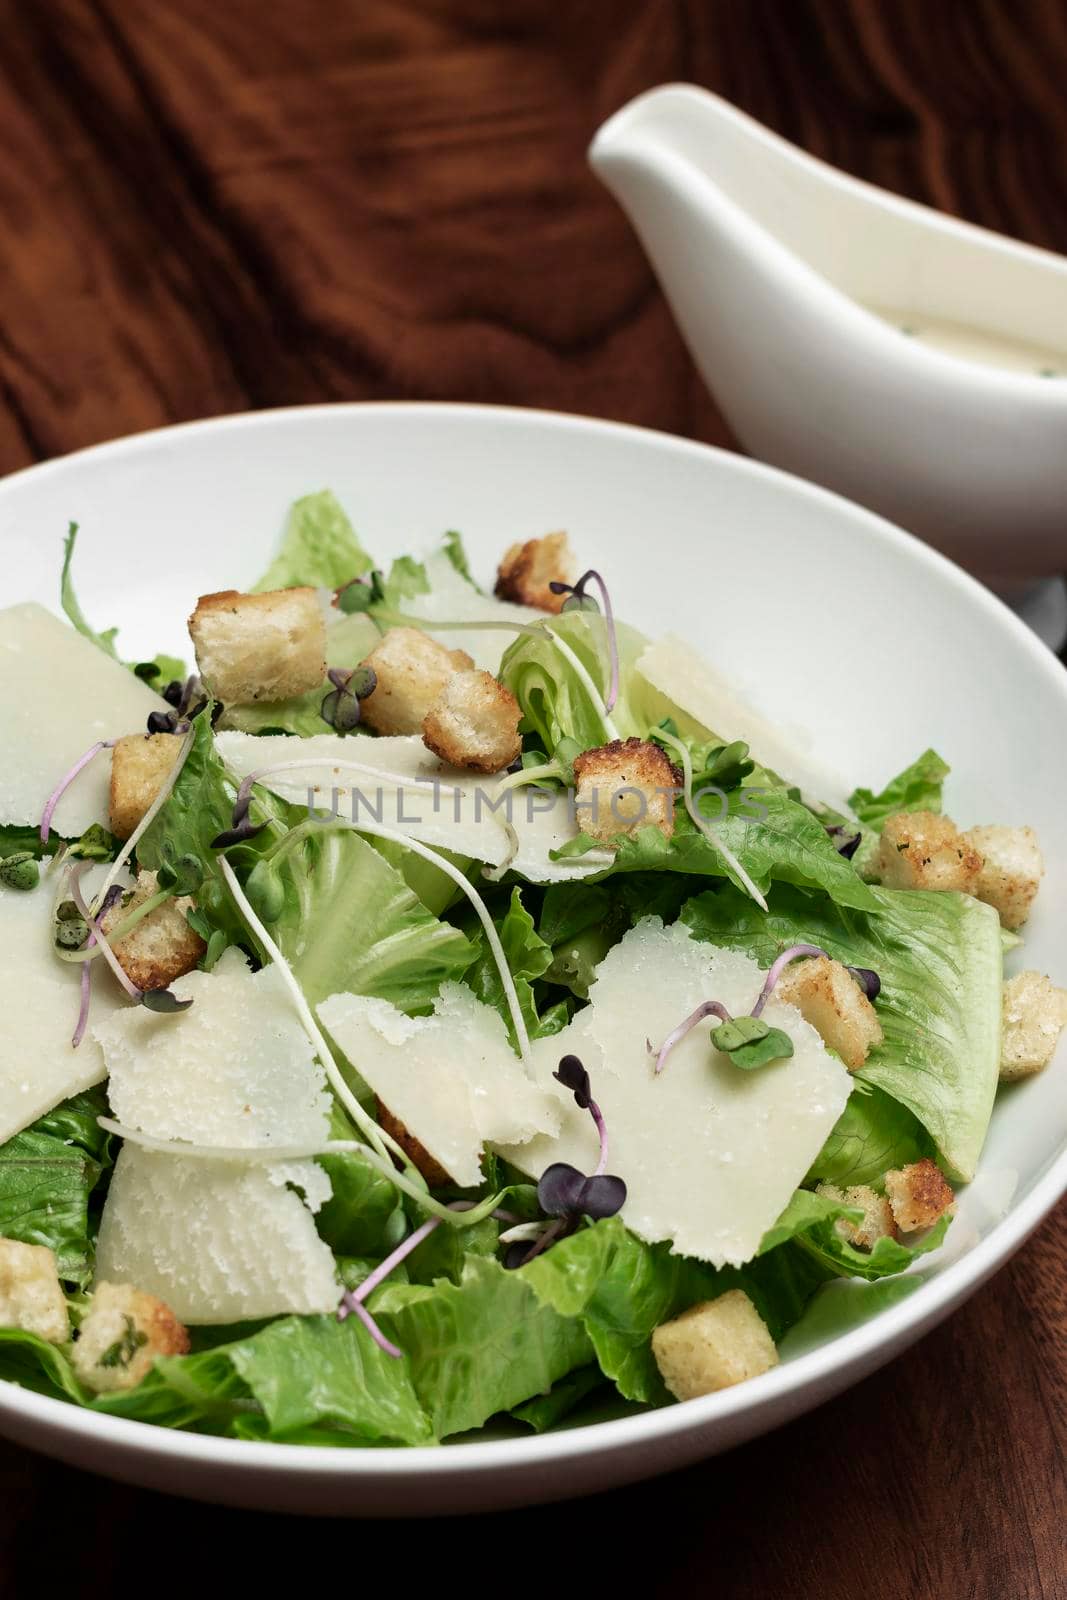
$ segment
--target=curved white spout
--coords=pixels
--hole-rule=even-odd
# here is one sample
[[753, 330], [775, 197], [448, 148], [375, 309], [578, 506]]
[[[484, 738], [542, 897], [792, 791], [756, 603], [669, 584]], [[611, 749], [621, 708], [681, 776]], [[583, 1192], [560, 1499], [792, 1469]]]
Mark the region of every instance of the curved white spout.
[[641, 238], [701, 371], [735, 432], [751, 452], [866, 503], [934, 542], [985, 576], [1003, 580], [1062, 570], [1067, 561], [1067, 379], [1028, 373], [950, 354], [903, 332], [869, 307], [971, 329], [974, 342], [1060, 350], [1067, 371], [1067, 261], [956, 221], [846, 176], [790, 145], [714, 95], [683, 84], [645, 93], [609, 119], [589, 150], [592, 165], [623, 205]]

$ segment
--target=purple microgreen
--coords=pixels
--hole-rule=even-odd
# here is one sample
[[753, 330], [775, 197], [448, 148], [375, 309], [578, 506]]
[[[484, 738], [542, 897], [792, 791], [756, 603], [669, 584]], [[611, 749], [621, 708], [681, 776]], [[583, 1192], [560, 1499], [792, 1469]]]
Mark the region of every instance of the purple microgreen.
[[574, 1055], [566, 1055], [560, 1059], [558, 1070], [552, 1074], [554, 1078], [573, 1093], [576, 1104], [582, 1110], [589, 1109], [591, 1102], [591, 1087], [588, 1072], [578, 1057]]
[[166, 713], [158, 711], [152, 711], [147, 718], [147, 732], [152, 735], [165, 733], [172, 734], [176, 732], [178, 725], [178, 718], [175, 712]]
[[162, 698], [176, 710], [181, 706], [183, 697], [183, 683], [179, 680], [171, 680], [162, 691]]
[[760, 995], [752, 1009], [751, 1015], [758, 1018], [786, 967], [796, 959], [825, 957], [829, 959], [827, 952], [820, 947], [810, 944], [797, 944], [787, 948], [776, 958], [768, 972]]
[[79, 774], [102, 750], [113, 748], [115, 740], [98, 741], [80, 757], [58, 783], [46, 802], [42, 816], [39, 830], [42, 843], [48, 844], [52, 819], [57, 806], [66, 790]]
[[[70, 889], [73, 903], [85, 925], [85, 943], [90, 935], [97, 935], [102, 954], [120, 985], [132, 1000], [140, 1002], [143, 992], [132, 983], [105, 937], [100, 936], [100, 919], [104, 914], [103, 909], [95, 920], [84, 898], [81, 888], [81, 879], [90, 864], [82, 862], [73, 867], [70, 876]], [[73, 921], [62, 917], [63, 904], [57, 910], [57, 935], [64, 920]]]
[[619, 656], [614, 614], [609, 592], [601, 574], [594, 569], [588, 569], [573, 586], [553, 580], [548, 587], [555, 594], [567, 594], [571, 599], [564, 603], [564, 610], [570, 608], [570, 600], [576, 601], [580, 609], [588, 609], [586, 588], [589, 583], [595, 584], [599, 589], [603, 606], [610, 659], [610, 686], [604, 702], [609, 714], [617, 702], [619, 687]]
[[171, 1015], [188, 1009], [193, 1003], [192, 999], [181, 999], [174, 995], [168, 988], [145, 990], [141, 996], [141, 1004], [147, 1009], [160, 1015]]
[[[72, 1048], [77, 1049], [82, 1041], [86, 1030], [90, 1010], [91, 988], [91, 964], [87, 961], [82, 963], [80, 977], [80, 1006], [75, 1029], [71, 1039]], [[95, 944], [95, 935], [91, 935], [89, 943]]]
[[559, 1162], [549, 1165], [543, 1172], [537, 1186], [538, 1203], [547, 1216], [564, 1217], [577, 1214], [580, 1200], [587, 1180], [585, 1175], [570, 1164]]
[[[700, 1021], [711, 1015], [717, 1016], [723, 1023], [732, 1021], [731, 1015], [720, 1002], [709, 1000], [701, 1004], [669, 1033], [657, 1052], [654, 1071], [657, 1076], [662, 1070], [670, 1053], [676, 1046]], [[650, 1054], [653, 1048], [649, 1045]]]
[[256, 825], [252, 823], [249, 816], [253, 787], [260, 774], [252, 772], [242, 780], [236, 795], [231, 818], [231, 827], [213, 838], [210, 847], [214, 849], [224, 849], [253, 839], [267, 826], [266, 822]]
[[256, 837], [267, 826], [266, 822], [255, 826], [247, 822], [239, 827], [224, 831], [215, 836], [210, 842], [210, 848], [217, 850], [227, 849], [235, 845], [247, 842]]
[[327, 676], [334, 689], [325, 696], [321, 704], [320, 713], [324, 721], [341, 733], [351, 732], [359, 724], [361, 713], [360, 700], [370, 695], [376, 687], [377, 679], [373, 668], [361, 666], [353, 669], [329, 668]]
[[879, 974], [872, 969], [850, 965], [847, 969], [855, 980], [864, 991], [868, 1000], [872, 1002], [877, 999], [881, 991], [881, 980]]
[[858, 831], [854, 834], [845, 826], [839, 824], [826, 827], [826, 831], [832, 840], [838, 853], [846, 859], [851, 860], [858, 849], [862, 839], [862, 833]]

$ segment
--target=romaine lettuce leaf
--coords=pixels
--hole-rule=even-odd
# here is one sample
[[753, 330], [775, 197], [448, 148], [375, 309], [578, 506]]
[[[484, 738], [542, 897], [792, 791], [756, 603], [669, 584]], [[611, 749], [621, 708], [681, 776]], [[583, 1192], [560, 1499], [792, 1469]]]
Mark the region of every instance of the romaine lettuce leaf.
[[290, 509], [279, 553], [251, 592], [266, 592], [288, 587], [302, 586], [337, 588], [373, 567], [372, 560], [360, 543], [345, 512], [331, 491], [324, 490], [298, 499]]
[[606, 1381], [598, 1365], [593, 1364], [576, 1370], [555, 1383], [547, 1395], [540, 1395], [512, 1409], [512, 1417], [528, 1425], [537, 1433], [547, 1432], [574, 1412], [591, 1394], [605, 1387]]
[[807, 1180], [845, 1186], [869, 1184], [880, 1180], [887, 1170], [913, 1163], [934, 1154], [933, 1142], [911, 1110], [881, 1090], [858, 1079], [845, 1109], [812, 1166]]
[[896, 813], [920, 810], [940, 812], [942, 803], [942, 784], [951, 769], [933, 749], [928, 749], [914, 762], [895, 777], [878, 794], [867, 788], [857, 788], [850, 797], [849, 804], [857, 817], [867, 826], [880, 829], [888, 817]]
[[[503, 914], [494, 913], [494, 919], [514, 982], [521, 1010], [531, 1038], [558, 1032], [570, 1019], [565, 1006], [553, 1006], [540, 1014], [533, 984], [545, 975], [553, 960], [552, 949], [535, 929], [533, 918], [525, 908], [520, 889], [514, 886]], [[512, 1045], [517, 1048], [511, 1018], [496, 963], [488, 948], [481, 926], [471, 910], [458, 919], [479, 953], [465, 976], [465, 982], [479, 1000], [495, 1008], [504, 1019]]]
[[0, 1147], [0, 1237], [46, 1247], [55, 1251], [60, 1277], [83, 1288], [91, 1278], [94, 1258], [93, 1233], [88, 1212], [89, 1198], [105, 1169], [111, 1164], [110, 1139], [98, 1126], [97, 1117], [109, 1111], [103, 1089], [87, 1090], [66, 1101]]
[[682, 918], [699, 938], [748, 953], [766, 968], [783, 949], [796, 942], [814, 942], [845, 963], [875, 969], [883, 982], [876, 1008], [886, 1037], [856, 1075], [908, 1108], [933, 1138], [952, 1178], [966, 1182], [973, 1178], [989, 1122], [998, 1081], [1000, 1053], [1002, 960], [999, 921], [994, 909], [959, 893], [871, 889], [877, 914], [869, 915], [782, 883], [770, 892], [768, 916], [733, 888], [697, 896], [683, 909]]
[[[610, 737], [581, 680], [563, 654], [551, 643], [553, 631], [563, 638], [601, 689], [607, 684], [604, 620], [598, 615], [576, 610], [551, 619], [550, 629], [520, 635], [503, 654], [499, 677], [514, 694], [523, 712], [523, 730], [536, 736], [539, 746], [551, 755], [563, 739], [575, 740], [581, 751], [604, 744]], [[628, 687], [635, 679], [630, 669], [647, 642], [635, 629], [618, 622], [616, 632], [620, 661], [620, 696], [611, 714], [620, 737], [647, 737], [648, 724], [629, 704]]]

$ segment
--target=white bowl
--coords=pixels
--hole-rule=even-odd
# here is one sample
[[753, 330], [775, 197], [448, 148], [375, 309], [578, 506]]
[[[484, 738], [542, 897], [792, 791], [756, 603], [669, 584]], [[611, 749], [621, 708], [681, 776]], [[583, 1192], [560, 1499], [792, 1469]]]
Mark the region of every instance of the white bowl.
[[[566, 524], [580, 554], [608, 574], [618, 611], [652, 633], [674, 627], [700, 645], [765, 712], [810, 741], [811, 754], [848, 784], [881, 782], [932, 743], [952, 762], [948, 805], [961, 820], [1031, 822], [1043, 839], [1049, 871], [1020, 962], [1067, 979], [1067, 847], [1060, 800], [1067, 787], [1067, 673], [999, 601], [929, 548], [840, 498], [747, 460], [657, 433], [558, 415], [467, 406], [371, 405], [309, 408], [220, 419], [133, 437], [20, 473], [0, 484], [3, 599], [56, 602], [61, 536], [70, 517], [82, 522], [76, 579], [84, 608], [99, 627], [119, 623], [126, 657], [183, 646], [183, 620], [199, 592], [249, 582], [261, 571], [292, 498], [329, 484], [339, 494], [371, 549], [385, 556], [426, 545], [448, 527], [462, 528], [477, 569], [487, 576], [506, 542]], [[800, 1330], [774, 1373], [701, 1401], [538, 1437], [488, 1440], [435, 1449], [339, 1450], [220, 1440], [107, 1418], [0, 1383], [0, 1432], [46, 1453], [138, 1484], [232, 1504], [323, 1513], [393, 1515], [482, 1510], [608, 1488], [719, 1452], [810, 1409], [892, 1358], [956, 1307], [1013, 1253], [1066, 1189], [1064, 1056], [1045, 1073], [1006, 1095], [997, 1109], [978, 1181], [964, 1195], [946, 1247], [923, 1264], [915, 1292], [827, 1343]]]

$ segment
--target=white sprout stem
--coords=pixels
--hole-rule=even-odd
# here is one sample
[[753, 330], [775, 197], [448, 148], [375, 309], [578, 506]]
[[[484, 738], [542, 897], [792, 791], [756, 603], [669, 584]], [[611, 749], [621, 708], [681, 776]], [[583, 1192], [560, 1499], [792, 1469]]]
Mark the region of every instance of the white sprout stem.
[[69, 963], [84, 965], [104, 955], [104, 944], [113, 949], [127, 937], [138, 924], [172, 897], [172, 890], [160, 890], [122, 919], [106, 938], [94, 928], [94, 932], [85, 946], [76, 951], [56, 950], [59, 958]]
[[105, 749], [113, 747], [115, 740], [96, 742], [81, 756], [61, 779], [46, 801], [39, 828], [39, 836], [42, 844], [47, 845], [49, 841], [52, 819], [60, 801], [67, 790], [82, 771]]
[[700, 813], [693, 796], [693, 778], [691, 758], [688, 749], [683, 742], [664, 730], [657, 730], [657, 736], [677, 753], [683, 770], [685, 808], [695, 827], [706, 837], [736, 874], [744, 887], [760, 908], [766, 913], [768, 908], [765, 898], [733, 851], [727, 846], [711, 823]]
[[499, 1243], [503, 1244], [520, 1243], [534, 1240], [539, 1238], [545, 1226], [543, 1220], [520, 1223], [502, 1232], [499, 1236]]
[[794, 960], [803, 957], [827, 957], [827, 952], [820, 947], [810, 944], [798, 944], [788, 948], [778, 956], [768, 971], [762, 990], [751, 1012], [752, 1017], [758, 1018], [761, 1014], [784, 970]]
[[379, 1155], [386, 1160], [391, 1147], [395, 1154], [404, 1154], [396, 1143], [367, 1113], [342, 1076], [301, 988], [281, 951], [250, 904], [228, 860], [223, 854], [218, 858], [220, 870], [237, 906], [249, 928], [254, 932], [288, 988], [302, 1024], [320, 1060], [329, 1082], [338, 1098]]
[[546, 625], [543, 630], [551, 639], [555, 646], [568, 662], [583, 685], [603, 726], [609, 741], [617, 741], [620, 736], [618, 728], [610, 714], [604, 699], [588, 671], [572, 649], [560, 635]]
[[316, 757], [281, 763], [246, 775], [241, 783], [259, 783], [283, 772], [308, 770], [322, 768], [338, 773], [342, 771], [352, 771], [363, 775], [387, 780], [401, 786], [408, 784], [437, 792], [464, 793], [460, 785], [443, 783], [436, 779], [396, 774], [387, 770], [367, 764], [328, 757]]
[[483, 868], [483, 875], [490, 881], [498, 881], [511, 866], [517, 855], [520, 847], [519, 836], [510, 818], [497, 812], [496, 807], [502, 795], [514, 789], [533, 784], [545, 778], [563, 779], [563, 774], [558, 762], [553, 760], [535, 767], [523, 769], [504, 778], [495, 786], [490, 803], [490, 812], [504, 831], [507, 847], [503, 860], [495, 866]]
[[110, 868], [102, 886], [95, 897], [95, 903], [100, 906], [111, 887], [117, 882], [120, 874], [142, 838], [170, 796], [192, 748], [196, 735], [195, 724], [191, 724], [185, 739], [183, 747], [154, 800], [125, 844], [117, 859]]
[[382, 838], [406, 847], [444, 872], [467, 897], [479, 918], [500, 977], [523, 1063], [529, 1070], [532, 1064], [529, 1038], [512, 975], [498, 934], [484, 901], [461, 871], [437, 851], [385, 825], [363, 821], [353, 823], [339, 820], [323, 824], [323, 828], [343, 829]]
[[96, 934], [100, 951], [122, 987], [132, 1000], [139, 1002], [143, 992], [132, 983], [101, 931], [81, 892], [80, 879], [89, 864], [82, 862], [72, 868], [70, 875], [70, 885], [71, 895], [78, 910], [87, 923], [90, 934]]
[[601, 574], [595, 570], [591, 570], [587, 576], [596, 583], [600, 591], [602, 599], [609, 657], [610, 673], [610, 685], [606, 701], [609, 711], [613, 710], [618, 698], [619, 686], [619, 661], [616, 629], [613, 608], [608, 588]]

